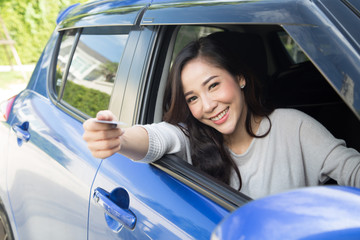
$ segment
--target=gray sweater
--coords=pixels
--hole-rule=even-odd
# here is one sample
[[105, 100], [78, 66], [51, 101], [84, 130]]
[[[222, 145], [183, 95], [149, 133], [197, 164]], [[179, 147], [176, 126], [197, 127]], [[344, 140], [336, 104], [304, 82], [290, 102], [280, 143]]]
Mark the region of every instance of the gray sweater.
[[[255, 199], [268, 195], [299, 187], [320, 185], [330, 178], [334, 179], [341, 185], [360, 187], [360, 154], [356, 150], [346, 147], [344, 141], [334, 138], [329, 131], [311, 117], [299, 111], [291, 109], [277, 109], [269, 116], [272, 124], [270, 133], [265, 138], [254, 138], [246, 152], [240, 155], [230, 152], [240, 171], [243, 184], [241, 192]], [[147, 155], [142, 161], [149, 163], [157, 160], [165, 154], [174, 154], [191, 163], [191, 156], [188, 139], [179, 128], [164, 122], [143, 126], [149, 134], [149, 147]], [[265, 117], [261, 123], [257, 133], [259, 136], [269, 129], [269, 122]], [[237, 189], [239, 183], [235, 171], [232, 172], [230, 185]]]

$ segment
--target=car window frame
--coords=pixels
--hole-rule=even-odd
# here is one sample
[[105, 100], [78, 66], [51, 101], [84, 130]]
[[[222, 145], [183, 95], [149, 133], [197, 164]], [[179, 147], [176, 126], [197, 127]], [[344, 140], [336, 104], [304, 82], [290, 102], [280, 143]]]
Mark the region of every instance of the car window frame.
[[[208, 175], [200, 171], [185, 161], [172, 155], [168, 155], [155, 162], [151, 163], [151, 165], [162, 170], [208, 198], [230, 211], [232, 211], [252, 200], [251, 198], [239, 192], [227, 185], [222, 183]], [[172, 51], [174, 47], [174, 39], [172, 35], [176, 30], [176, 26], [171, 25], [167, 26], [161, 26], [157, 35], [157, 39], [153, 41], [155, 45], [153, 56], [149, 57], [151, 60], [150, 74], [147, 81], [148, 86], [145, 87], [145, 96], [151, 96], [151, 90], [157, 96], [156, 92], [161, 78], [168, 71], [158, 66], [167, 66], [169, 65], [164, 58], [171, 58], [165, 51]], [[154, 117], [153, 112], [155, 101], [152, 99], [143, 99], [141, 108], [143, 113], [142, 117], [135, 120], [136, 124], [151, 124]], [[277, 36], [275, 42], [283, 48], [281, 52], [287, 57], [287, 64], [291, 66], [294, 64], [289, 58], [288, 54], [280, 42], [280, 40]], [[282, 32], [286, 33], [286, 31], [283, 27], [279, 25], [279, 29], [274, 32], [275, 36], [282, 28]], [[288, 37], [292, 37], [290, 33]], [[209, 26], [209, 24], [205, 24], [204, 25]]]
[[[125, 54], [128, 50], [128, 43], [131, 36], [132, 26], [122, 25], [116, 25], [112, 26], [103, 26], [71, 28], [57, 29], [58, 33], [57, 40], [55, 44], [53, 53], [51, 58], [51, 62], [48, 75], [47, 87], [48, 93], [50, 99], [56, 106], [76, 119], [82, 122], [91, 117], [90, 116], [66, 102], [62, 99], [67, 80], [68, 75], [74, 55], [76, 51], [79, 40], [84, 29], [88, 32], [94, 31], [94, 33], [101, 34], [101, 32], [107, 32], [118, 31], [122, 33], [127, 32], [128, 36], [127, 41], [124, 47], [122, 56], [120, 57], [113, 87], [110, 97], [108, 109], [118, 113], [121, 106], [121, 104], [115, 105], [110, 103], [114, 102], [113, 98], [117, 96], [116, 92], [119, 92], [119, 88], [124, 88], [127, 82], [127, 78], [120, 78], [121, 75], [125, 75], [126, 76], [129, 69], [128, 65], [124, 67], [121, 64]], [[57, 94], [55, 90], [56, 66], [63, 35], [69, 30], [76, 31], [73, 44], [69, 56], [62, 78], [61, 86]], [[123, 74], [119, 74], [120, 69]]]

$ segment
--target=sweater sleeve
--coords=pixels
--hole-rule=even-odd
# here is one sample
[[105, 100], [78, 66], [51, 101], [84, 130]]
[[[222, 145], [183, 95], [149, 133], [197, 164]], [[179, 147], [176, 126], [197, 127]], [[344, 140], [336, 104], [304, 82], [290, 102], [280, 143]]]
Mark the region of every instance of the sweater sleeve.
[[347, 148], [344, 141], [336, 138], [323, 126], [318, 122], [309, 116], [305, 116], [301, 125], [300, 132], [300, 139], [302, 147], [303, 156], [306, 162], [308, 172], [318, 175], [318, 180], [322, 183], [326, 181], [329, 177], [337, 181], [339, 185], [343, 185], [356, 187], [360, 188], [360, 154], [355, 149]]
[[164, 122], [147, 125], [140, 125], [147, 131], [149, 138], [149, 146], [148, 151], [145, 157], [139, 162], [149, 163], [153, 162], [159, 159], [163, 156], [167, 154], [174, 154], [190, 163], [191, 165], [191, 158], [190, 151], [189, 142], [188, 138], [179, 127], [173, 125], [165, 122]]

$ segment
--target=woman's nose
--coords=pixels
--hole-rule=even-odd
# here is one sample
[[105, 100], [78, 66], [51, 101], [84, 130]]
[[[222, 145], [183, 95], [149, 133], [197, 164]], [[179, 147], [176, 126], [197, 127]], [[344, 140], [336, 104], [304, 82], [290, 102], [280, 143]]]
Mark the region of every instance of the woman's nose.
[[216, 107], [217, 106], [217, 102], [215, 100], [208, 96], [203, 96], [202, 100], [203, 106], [203, 110], [208, 113], [213, 111]]

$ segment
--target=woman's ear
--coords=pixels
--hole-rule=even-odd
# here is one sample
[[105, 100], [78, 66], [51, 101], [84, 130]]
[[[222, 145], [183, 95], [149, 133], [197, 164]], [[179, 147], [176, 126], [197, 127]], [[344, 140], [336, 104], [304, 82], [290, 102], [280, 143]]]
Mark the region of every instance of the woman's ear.
[[238, 79], [241, 90], [242, 89], [246, 86], [246, 81], [244, 76], [242, 75], [237, 77], [239, 78]]

